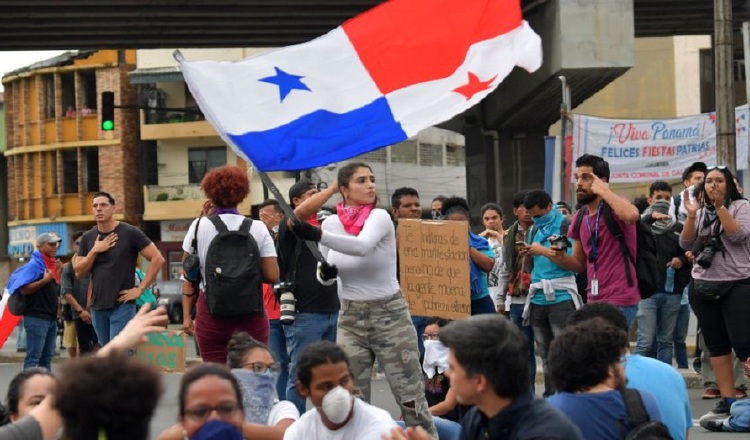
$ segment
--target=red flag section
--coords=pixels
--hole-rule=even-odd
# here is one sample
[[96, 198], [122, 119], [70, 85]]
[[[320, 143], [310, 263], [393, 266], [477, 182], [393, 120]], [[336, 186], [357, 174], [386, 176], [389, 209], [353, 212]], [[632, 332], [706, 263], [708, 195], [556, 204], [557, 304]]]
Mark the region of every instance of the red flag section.
[[382, 93], [386, 94], [407, 86], [450, 76], [464, 61], [469, 47], [476, 43], [499, 36], [520, 26], [522, 22], [520, 0], [391, 0], [352, 19], [342, 25], [365, 67]]

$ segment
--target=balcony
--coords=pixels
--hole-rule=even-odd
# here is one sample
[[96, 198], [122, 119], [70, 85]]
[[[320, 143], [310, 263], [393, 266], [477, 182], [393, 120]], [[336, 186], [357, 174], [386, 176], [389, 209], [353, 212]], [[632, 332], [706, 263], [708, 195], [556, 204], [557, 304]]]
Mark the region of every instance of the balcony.
[[204, 120], [203, 114], [184, 113], [161, 111], [148, 111], [140, 110], [140, 118], [141, 140], [159, 140], [189, 138], [204, 137], [217, 137], [218, 135], [209, 122]]
[[[206, 198], [198, 185], [189, 184], [187, 185], [161, 186], [144, 186], [144, 214], [143, 219], [148, 221], [163, 220], [190, 219], [198, 217], [201, 212]], [[250, 213], [250, 198], [246, 198], [238, 208], [241, 213]]]

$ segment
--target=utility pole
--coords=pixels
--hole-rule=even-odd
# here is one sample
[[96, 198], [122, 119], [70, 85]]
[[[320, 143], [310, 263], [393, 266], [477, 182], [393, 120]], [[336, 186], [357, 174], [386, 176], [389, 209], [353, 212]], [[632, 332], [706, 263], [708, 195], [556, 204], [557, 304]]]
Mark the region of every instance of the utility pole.
[[717, 164], [727, 166], [736, 174], [736, 139], [734, 102], [733, 49], [732, 4], [732, 0], [714, 0], [714, 51], [715, 85], [717, 128]]
[[[566, 139], [569, 134], [568, 129], [569, 112], [571, 111], [571, 102], [570, 87], [568, 84], [565, 76], [560, 76], [557, 78], [561, 81], [562, 95], [562, 100], [560, 112], [561, 116], [560, 164], [560, 190], [559, 200], [566, 200], [566, 187], [570, 187], [570, 182], [566, 180], [566, 159], [565, 155], [566, 149]], [[573, 192], [570, 192], [570, 194], [567, 198], [567, 202], [572, 203], [572, 196]]]

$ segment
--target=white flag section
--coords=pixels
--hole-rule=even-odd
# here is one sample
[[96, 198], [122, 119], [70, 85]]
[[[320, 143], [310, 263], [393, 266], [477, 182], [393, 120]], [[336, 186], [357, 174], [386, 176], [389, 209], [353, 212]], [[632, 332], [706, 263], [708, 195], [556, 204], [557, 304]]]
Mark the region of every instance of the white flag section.
[[[683, 170], [696, 161], [705, 162], [709, 167], [716, 165], [716, 119], [715, 112], [672, 119], [648, 119], [626, 120], [602, 118], [573, 114], [573, 138], [574, 158], [586, 153], [600, 156], [609, 162], [612, 182], [632, 183], [645, 181], [677, 179], [681, 178]], [[748, 121], [750, 117], [750, 106], [744, 105], [736, 108], [737, 158], [737, 168], [740, 170], [748, 168]]]

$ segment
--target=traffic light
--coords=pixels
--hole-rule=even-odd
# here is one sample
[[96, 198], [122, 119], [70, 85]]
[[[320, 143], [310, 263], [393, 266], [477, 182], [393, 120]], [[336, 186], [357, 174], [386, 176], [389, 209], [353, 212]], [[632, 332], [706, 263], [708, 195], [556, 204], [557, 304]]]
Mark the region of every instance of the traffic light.
[[105, 91], [107, 92], [102, 92], [102, 109], [101, 113], [102, 117], [101, 122], [101, 129], [105, 131], [110, 131], [114, 130], [114, 92]]

